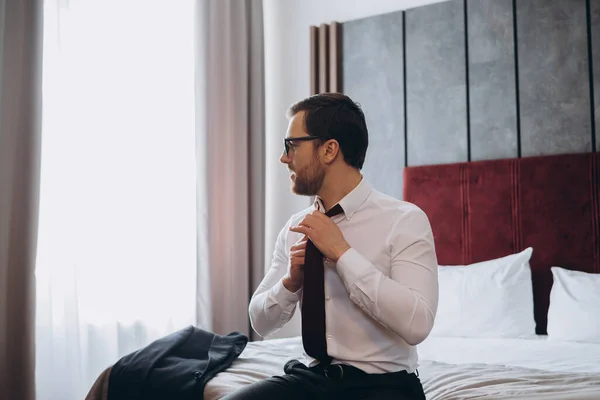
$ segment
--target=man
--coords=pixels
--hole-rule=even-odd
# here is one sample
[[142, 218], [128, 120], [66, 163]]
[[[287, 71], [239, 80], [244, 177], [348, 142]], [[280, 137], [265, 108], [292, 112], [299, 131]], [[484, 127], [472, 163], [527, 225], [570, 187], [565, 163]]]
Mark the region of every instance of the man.
[[307, 357], [306, 363], [295, 360], [286, 363], [283, 376], [276, 376], [249, 386], [231, 395], [228, 399], [425, 399], [417, 372], [417, 345], [427, 337], [433, 325], [438, 301], [437, 263], [432, 232], [426, 214], [415, 205], [392, 198], [373, 189], [361, 174], [368, 144], [368, 134], [364, 114], [356, 103], [342, 94], [327, 93], [310, 97], [291, 106], [285, 148], [280, 161], [289, 168], [292, 191], [297, 194], [316, 197], [313, 206], [291, 217], [278, 236], [271, 268], [251, 299], [249, 310], [252, 327], [262, 336], [273, 334], [290, 320], [297, 308], [301, 308], [303, 342]]

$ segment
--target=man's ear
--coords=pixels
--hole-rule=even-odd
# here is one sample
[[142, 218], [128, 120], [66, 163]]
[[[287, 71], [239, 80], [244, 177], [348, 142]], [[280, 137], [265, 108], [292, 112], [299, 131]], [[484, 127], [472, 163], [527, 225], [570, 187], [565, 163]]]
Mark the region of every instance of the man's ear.
[[340, 152], [339, 144], [335, 139], [331, 139], [326, 142], [322, 145], [323, 150], [323, 154], [324, 162], [328, 164], [332, 162], [333, 162]]

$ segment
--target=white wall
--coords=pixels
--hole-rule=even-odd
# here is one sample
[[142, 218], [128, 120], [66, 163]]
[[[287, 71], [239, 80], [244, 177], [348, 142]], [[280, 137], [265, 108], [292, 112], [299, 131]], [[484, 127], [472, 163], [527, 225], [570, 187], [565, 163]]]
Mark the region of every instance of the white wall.
[[[335, 21], [341, 22], [415, 7], [444, 0], [263, 0], [265, 53], [266, 146], [266, 261], [270, 263], [275, 240], [279, 231], [293, 213], [297, 212], [309, 205], [309, 199], [291, 194], [288, 175], [285, 167], [278, 162], [283, 148], [283, 140], [287, 127], [286, 111], [289, 105], [310, 95], [310, 57], [309, 26]], [[275, 336], [282, 337], [300, 334], [298, 309], [293, 321]]]

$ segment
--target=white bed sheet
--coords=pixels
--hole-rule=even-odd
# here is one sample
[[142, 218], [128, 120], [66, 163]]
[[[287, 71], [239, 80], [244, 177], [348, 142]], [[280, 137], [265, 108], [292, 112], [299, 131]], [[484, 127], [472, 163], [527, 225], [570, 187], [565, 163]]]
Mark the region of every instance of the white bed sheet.
[[418, 346], [419, 360], [428, 360], [452, 364], [470, 364], [477, 363], [513, 366], [559, 372], [600, 373], [600, 344], [586, 343], [549, 341], [546, 336], [538, 336], [526, 339], [496, 339], [429, 337]]
[[[524, 339], [500, 339], [444, 338], [430, 337], [418, 347], [420, 363], [419, 371], [428, 399], [437, 400], [466, 399], [480, 397], [503, 399], [600, 399], [600, 344], [570, 343], [549, 341], [544, 337]], [[207, 383], [204, 393], [206, 400], [217, 400], [246, 385], [271, 376], [283, 374], [283, 366], [290, 359], [303, 359], [303, 350], [300, 336], [292, 338], [267, 340], [260, 342], [250, 342], [237, 360], [225, 371], [220, 373]]]
[[600, 400], [600, 344], [549, 341], [546, 337], [537, 337], [526, 339], [475, 339], [430, 337], [418, 347], [421, 378], [428, 400], [453, 400], [479, 398], [493, 399], [564, 400]]
[[218, 374], [207, 383], [204, 392], [204, 396], [205, 400], [217, 400], [234, 391], [248, 384], [276, 375], [282, 375], [284, 366], [287, 361], [293, 359], [303, 359], [303, 351], [301, 337], [292, 337], [294, 338], [277, 339], [273, 339], [255, 342], [249, 342], [244, 350], [228, 369]]

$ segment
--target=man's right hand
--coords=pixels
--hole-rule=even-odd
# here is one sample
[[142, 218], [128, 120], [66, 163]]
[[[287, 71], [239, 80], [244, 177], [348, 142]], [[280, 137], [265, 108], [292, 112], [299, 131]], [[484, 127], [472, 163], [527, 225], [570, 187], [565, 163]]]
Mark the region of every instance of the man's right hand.
[[304, 236], [290, 248], [290, 265], [288, 273], [283, 279], [283, 286], [289, 291], [293, 293], [297, 292], [303, 286], [304, 278], [304, 274], [303, 270], [305, 261], [305, 256], [306, 246], [308, 238]]

